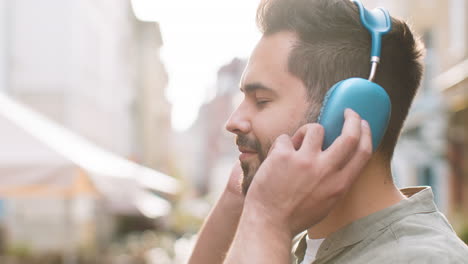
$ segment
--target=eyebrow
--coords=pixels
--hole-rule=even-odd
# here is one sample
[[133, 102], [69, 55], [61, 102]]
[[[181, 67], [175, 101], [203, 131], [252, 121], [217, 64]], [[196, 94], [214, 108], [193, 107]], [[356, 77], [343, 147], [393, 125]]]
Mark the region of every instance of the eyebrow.
[[247, 84], [240, 88], [241, 91], [245, 93], [251, 93], [258, 90], [262, 90], [270, 92], [276, 94], [276, 93], [273, 89], [266, 86], [260, 83], [250, 83], [252, 84]]

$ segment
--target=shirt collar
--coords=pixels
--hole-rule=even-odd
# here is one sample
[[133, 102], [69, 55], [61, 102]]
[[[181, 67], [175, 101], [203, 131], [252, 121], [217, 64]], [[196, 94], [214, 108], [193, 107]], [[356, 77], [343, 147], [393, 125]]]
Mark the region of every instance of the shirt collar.
[[[357, 220], [342, 228], [329, 236], [322, 244], [317, 255], [317, 259], [359, 242], [368, 236], [385, 228], [397, 221], [407, 216], [420, 213], [429, 213], [437, 211], [436, 206], [433, 201], [433, 195], [431, 187], [412, 187], [399, 190], [409, 199], [405, 199], [394, 205], [372, 214]], [[307, 247], [305, 239], [307, 232], [299, 238], [301, 239], [294, 252], [295, 256], [302, 262]]]

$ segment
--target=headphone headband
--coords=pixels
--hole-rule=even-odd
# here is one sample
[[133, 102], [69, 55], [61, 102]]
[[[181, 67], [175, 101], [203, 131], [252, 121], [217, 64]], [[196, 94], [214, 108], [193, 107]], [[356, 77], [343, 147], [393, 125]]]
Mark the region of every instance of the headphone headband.
[[381, 44], [382, 36], [389, 32], [392, 28], [391, 19], [389, 13], [386, 9], [382, 8], [377, 8], [370, 11], [364, 7], [360, 0], [352, 0], [357, 6], [359, 10], [361, 23], [370, 33], [372, 38], [372, 42], [371, 57], [380, 57], [381, 49]]

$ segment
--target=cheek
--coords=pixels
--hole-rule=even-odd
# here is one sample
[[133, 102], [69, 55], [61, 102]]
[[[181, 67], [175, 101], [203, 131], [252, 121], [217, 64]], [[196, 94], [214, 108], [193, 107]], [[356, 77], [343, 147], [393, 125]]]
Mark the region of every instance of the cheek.
[[268, 119], [264, 117], [264, 122], [268, 121], [273, 130], [274, 130], [280, 134], [283, 133], [289, 134], [290, 131], [297, 129], [299, 125], [303, 124], [307, 119], [306, 117], [308, 113], [308, 104], [302, 103], [297, 103], [292, 102], [290, 103], [285, 103], [279, 106], [274, 109], [268, 115], [271, 117]]
[[252, 127], [256, 137], [260, 142], [264, 151], [268, 152], [270, 146], [279, 135], [284, 134], [291, 136], [295, 133], [298, 128], [304, 124], [306, 119], [307, 109], [300, 107], [286, 107], [281, 107], [273, 108], [263, 111], [261, 115], [258, 115], [252, 124]]

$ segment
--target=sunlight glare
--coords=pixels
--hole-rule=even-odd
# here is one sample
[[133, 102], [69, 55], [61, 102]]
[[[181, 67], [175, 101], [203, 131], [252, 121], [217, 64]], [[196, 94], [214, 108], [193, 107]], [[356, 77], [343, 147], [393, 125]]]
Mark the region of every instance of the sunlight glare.
[[146, 0], [132, 0], [134, 11], [139, 19], [147, 21], [155, 21], [160, 22], [164, 45], [161, 51], [161, 56], [169, 75], [169, 82], [166, 95], [173, 107], [172, 116], [172, 125], [175, 130], [181, 131], [189, 128], [197, 118], [199, 107], [208, 99], [208, 92], [215, 84], [217, 71], [222, 65], [230, 62], [234, 57], [247, 58], [260, 36], [255, 24], [255, 12], [258, 4], [258, 0], [240, 0], [236, 1], [218, 0], [185, 1], [179, 0], [164, 1]]

